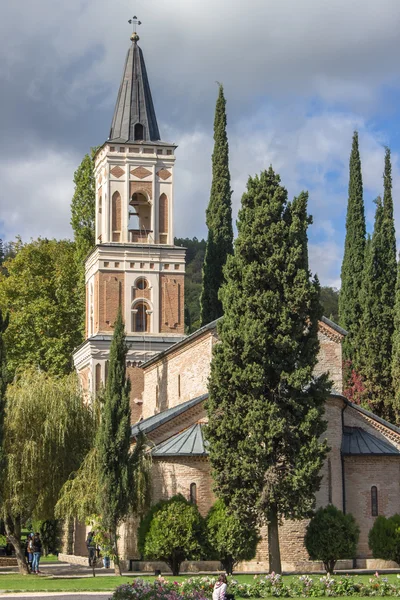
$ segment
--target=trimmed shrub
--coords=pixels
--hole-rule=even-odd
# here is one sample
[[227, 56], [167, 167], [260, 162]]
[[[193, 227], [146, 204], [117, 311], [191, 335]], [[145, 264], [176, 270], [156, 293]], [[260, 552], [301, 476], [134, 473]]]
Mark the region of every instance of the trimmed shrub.
[[204, 553], [205, 543], [205, 523], [198, 510], [197, 506], [189, 502], [182, 495], [177, 495], [169, 500], [160, 502], [156, 510], [152, 510], [152, 517], [145, 537], [144, 548], [144, 558], [152, 560], [160, 560], [166, 562], [175, 576], [179, 574], [181, 563], [185, 560], [196, 560], [201, 558]]
[[257, 545], [260, 540], [257, 529], [249, 526], [235, 515], [229, 514], [222, 500], [218, 500], [209, 511], [206, 519], [207, 537], [208, 543], [211, 549], [211, 556], [220, 560], [227, 574], [232, 574], [235, 564], [242, 560], [251, 560], [255, 556]]
[[351, 514], [345, 514], [333, 505], [329, 505], [325, 507], [318, 509], [307, 527], [305, 538], [305, 545], [311, 560], [315, 560], [322, 561], [327, 573], [333, 573], [334, 567], [338, 559], [352, 559], [356, 554], [357, 545], [359, 536], [359, 528], [354, 518]]
[[388, 518], [379, 515], [376, 519], [374, 524], [369, 533], [368, 539], [369, 545], [372, 551], [374, 558], [378, 558], [395, 561], [396, 563], [400, 564], [400, 514], [396, 514]]

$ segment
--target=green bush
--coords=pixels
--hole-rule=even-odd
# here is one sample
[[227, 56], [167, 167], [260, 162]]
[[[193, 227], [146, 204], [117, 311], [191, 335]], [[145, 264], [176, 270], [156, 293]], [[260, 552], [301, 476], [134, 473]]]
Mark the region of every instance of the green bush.
[[333, 505], [329, 505], [325, 507], [318, 509], [307, 527], [305, 538], [305, 545], [311, 560], [315, 560], [322, 561], [327, 573], [332, 573], [337, 560], [342, 559], [352, 559], [356, 554], [357, 545], [359, 536], [359, 528], [354, 518], [351, 514], [345, 514]]
[[212, 557], [220, 560], [227, 574], [232, 574], [234, 565], [241, 560], [251, 560], [255, 556], [257, 545], [260, 540], [257, 530], [253, 527], [249, 527], [245, 522], [234, 515], [228, 513], [224, 503], [218, 499], [209, 512], [206, 520], [207, 536], [207, 540], [212, 552]]
[[196, 505], [190, 503], [182, 495], [177, 495], [169, 500], [160, 502], [152, 512], [151, 520], [145, 537], [144, 550], [144, 558], [152, 560], [160, 560], [166, 562], [174, 575], [178, 575], [181, 563], [185, 560], [196, 560], [201, 558], [204, 553], [205, 543], [205, 525]]
[[396, 563], [400, 564], [400, 515], [396, 514], [391, 517], [387, 518], [383, 516], [378, 516], [374, 524], [369, 533], [368, 541], [373, 554], [374, 558], [378, 558], [395, 561]]

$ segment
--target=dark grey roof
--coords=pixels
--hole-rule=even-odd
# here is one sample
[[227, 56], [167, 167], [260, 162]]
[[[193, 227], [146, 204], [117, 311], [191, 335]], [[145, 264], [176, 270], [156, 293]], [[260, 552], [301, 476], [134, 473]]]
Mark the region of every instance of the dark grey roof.
[[399, 455], [400, 452], [397, 448], [387, 441], [379, 439], [370, 433], [359, 427], [352, 427], [344, 426], [341, 451], [343, 455]]
[[203, 439], [202, 424], [197, 423], [158, 445], [152, 452], [153, 456], [159, 457], [172, 456], [208, 456], [207, 448], [208, 443]]
[[143, 141], [160, 141], [160, 136], [149, 83], [142, 51], [134, 40], [128, 51], [113, 118], [109, 137], [109, 141], [124, 143], [135, 141], [134, 131], [136, 123], [143, 125], [144, 130]]
[[131, 431], [133, 438], [141, 432], [145, 434], [149, 433], [164, 424], [205, 400], [208, 396], [208, 394], [203, 394], [203, 395], [185, 402], [172, 408], [168, 409], [139, 422], [132, 426]]
[[324, 316], [322, 316], [321, 321], [342, 335], [347, 336], [348, 334], [348, 332], [344, 329], [331, 320]]

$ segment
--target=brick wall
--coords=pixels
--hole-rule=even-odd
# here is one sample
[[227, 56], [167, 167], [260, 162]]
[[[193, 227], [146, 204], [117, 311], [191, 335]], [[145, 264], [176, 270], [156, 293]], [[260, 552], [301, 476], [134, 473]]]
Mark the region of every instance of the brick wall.
[[165, 193], [162, 193], [159, 199], [159, 233], [168, 233], [168, 199]]
[[144, 386], [144, 375], [143, 370], [139, 367], [128, 365], [126, 371], [129, 378], [131, 382], [130, 403], [131, 413], [131, 424], [135, 423], [139, 420], [142, 415], [142, 397]]
[[160, 333], [184, 333], [184, 275], [171, 275], [161, 274], [160, 279]]
[[124, 290], [125, 276], [123, 272], [112, 271], [114, 272], [99, 272], [98, 277], [98, 332], [112, 332], [114, 323], [116, 319], [119, 305], [121, 305], [123, 314], [124, 314]]
[[378, 490], [378, 515], [390, 516], [400, 511], [400, 462], [398, 457], [372, 457], [354, 456], [345, 458], [346, 513], [352, 513], [361, 528], [358, 551], [359, 557], [370, 557], [371, 553], [368, 546], [368, 533], [375, 520], [371, 515], [371, 486], [376, 486]]
[[195, 482], [197, 491], [197, 504], [200, 512], [204, 517], [215, 501], [215, 497], [211, 489], [212, 481], [209, 462], [204, 458], [185, 457], [164, 459], [154, 457], [152, 471], [152, 501], [155, 503], [163, 499], [167, 499], [174, 495], [179, 493], [189, 500], [190, 498], [190, 485]]
[[180, 404], [188, 400], [199, 396], [207, 392], [207, 383], [210, 370], [211, 355], [214, 338], [212, 333], [208, 331], [174, 352], [170, 352], [167, 356], [145, 369], [145, 383], [143, 413], [144, 418], [166, 409]]
[[330, 337], [325, 333], [325, 329], [321, 329], [321, 325], [318, 335], [320, 346], [318, 357], [318, 362], [314, 370], [317, 375], [329, 372], [330, 378], [333, 382], [333, 387], [335, 391], [342, 392], [342, 350], [340, 341], [336, 337]]

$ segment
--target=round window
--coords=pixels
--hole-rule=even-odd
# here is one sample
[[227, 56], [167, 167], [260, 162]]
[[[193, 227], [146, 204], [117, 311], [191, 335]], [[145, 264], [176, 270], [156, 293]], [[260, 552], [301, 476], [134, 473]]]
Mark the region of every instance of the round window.
[[143, 290], [147, 288], [148, 286], [147, 280], [146, 280], [142, 278], [136, 282], [136, 287], [141, 290]]

